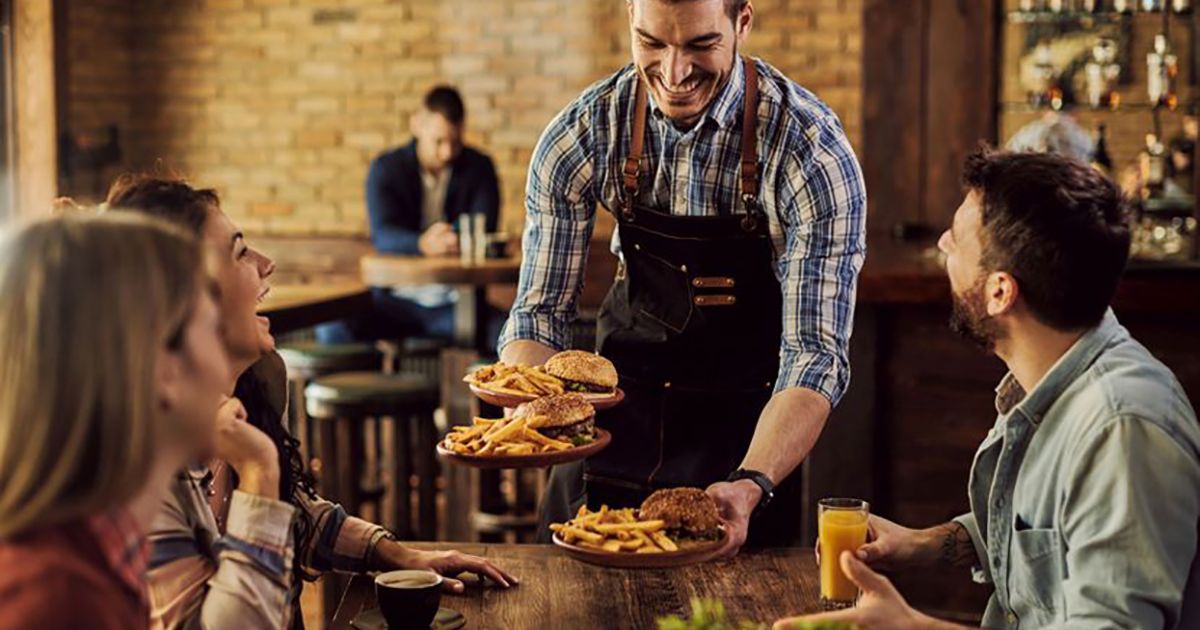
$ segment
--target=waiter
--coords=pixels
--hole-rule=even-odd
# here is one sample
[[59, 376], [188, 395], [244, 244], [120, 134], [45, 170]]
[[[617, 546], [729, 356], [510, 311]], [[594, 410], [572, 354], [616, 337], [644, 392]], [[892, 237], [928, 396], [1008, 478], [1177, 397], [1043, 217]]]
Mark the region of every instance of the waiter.
[[813, 95], [764, 62], [739, 56], [755, 15], [751, 0], [628, 0], [634, 64], [590, 87], [553, 120], [536, 147], [528, 182], [524, 257], [518, 294], [500, 341], [502, 361], [540, 364], [568, 342], [598, 204], [616, 216], [618, 227], [611, 246], [620, 259], [616, 280], [599, 314], [597, 349], [616, 364], [627, 400], [598, 416], [598, 424], [613, 433], [613, 444], [585, 464], [555, 468], [543, 507], [543, 521], [566, 520], [585, 499], [591, 506], [635, 507], [653, 489], [682, 485], [705, 487], [716, 502], [730, 534], [729, 555], [748, 541], [761, 547], [793, 543], [800, 527], [800, 484], [788, 478], [812, 447], [849, 380], [848, 351], [857, 276], [864, 259], [865, 193], [860, 168], [836, 115]]

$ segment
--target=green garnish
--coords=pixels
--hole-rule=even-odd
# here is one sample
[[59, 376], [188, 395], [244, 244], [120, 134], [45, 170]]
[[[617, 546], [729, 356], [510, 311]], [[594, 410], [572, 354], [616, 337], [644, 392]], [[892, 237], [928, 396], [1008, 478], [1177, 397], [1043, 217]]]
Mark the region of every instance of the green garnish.
[[577, 435], [570, 438], [571, 443], [575, 446], [578, 447], [586, 445], [592, 442], [593, 438], [589, 436], [581, 435]]
[[658, 630], [767, 630], [766, 624], [747, 621], [736, 623], [727, 620], [727, 614], [723, 603], [714, 599], [693, 598], [691, 601], [692, 615], [690, 619], [683, 619], [677, 616], [662, 617], [657, 619]]

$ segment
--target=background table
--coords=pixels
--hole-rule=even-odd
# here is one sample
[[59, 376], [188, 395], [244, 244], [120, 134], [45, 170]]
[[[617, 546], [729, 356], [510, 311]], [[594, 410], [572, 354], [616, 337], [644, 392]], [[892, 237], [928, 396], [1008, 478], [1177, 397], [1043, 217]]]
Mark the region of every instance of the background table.
[[415, 286], [434, 284], [453, 285], [457, 293], [454, 328], [455, 343], [460, 346], [483, 350], [496, 340], [482, 339], [486, 331], [486, 289], [488, 285], [518, 283], [521, 258], [490, 259], [468, 264], [455, 257], [438, 258], [371, 254], [362, 257], [360, 264], [363, 282], [374, 287]]
[[[743, 552], [732, 560], [711, 562], [677, 569], [651, 570], [620, 570], [593, 566], [572, 559], [550, 545], [516, 545], [430, 544], [413, 546], [426, 549], [456, 549], [490, 559], [521, 579], [521, 585], [507, 591], [470, 585], [463, 596], [443, 595], [442, 606], [462, 612], [469, 628], [655, 628], [655, 618], [666, 615], [690, 615], [690, 598], [710, 597], [722, 600], [732, 621], [749, 620], [770, 624], [780, 617], [818, 610], [819, 578], [812, 549], [797, 548]], [[348, 628], [351, 620], [361, 611], [376, 606], [372, 577], [362, 575], [353, 577], [330, 626], [335, 629]]]
[[369, 289], [360, 283], [338, 283], [333, 284], [278, 285], [272, 287], [267, 297], [258, 307], [258, 313], [270, 319], [272, 333], [280, 334], [351, 316], [370, 307], [371, 301]]

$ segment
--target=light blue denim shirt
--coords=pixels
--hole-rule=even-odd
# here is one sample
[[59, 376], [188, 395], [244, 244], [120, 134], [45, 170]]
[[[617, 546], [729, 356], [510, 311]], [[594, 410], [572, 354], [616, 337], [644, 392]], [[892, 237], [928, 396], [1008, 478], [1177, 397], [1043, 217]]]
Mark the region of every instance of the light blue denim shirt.
[[980, 560], [975, 577], [996, 587], [983, 619], [985, 628], [1059, 628], [1200, 629], [1200, 567], [1196, 566], [1197, 541], [1200, 530], [1200, 431], [1195, 414], [1175, 376], [1130, 335], [1110, 311], [1099, 326], [1085, 334], [1027, 395], [1010, 373], [997, 388], [997, 421], [975, 455], [969, 486], [971, 512], [956, 520], [968, 528]]

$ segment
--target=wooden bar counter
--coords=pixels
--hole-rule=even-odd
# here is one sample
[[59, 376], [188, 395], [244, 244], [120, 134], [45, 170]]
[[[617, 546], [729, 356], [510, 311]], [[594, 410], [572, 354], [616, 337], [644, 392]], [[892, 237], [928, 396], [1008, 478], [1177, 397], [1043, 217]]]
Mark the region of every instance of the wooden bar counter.
[[[819, 578], [812, 548], [800, 548], [745, 552], [728, 561], [716, 561], [674, 569], [623, 570], [592, 566], [567, 557], [562, 551], [550, 545], [423, 545], [413, 545], [425, 549], [454, 549], [488, 558], [520, 578], [520, 585], [506, 591], [469, 585], [464, 595], [442, 597], [441, 606], [464, 614], [468, 628], [656, 628], [655, 619], [667, 615], [690, 616], [690, 598], [715, 598], [723, 602], [731, 621], [745, 620], [770, 624], [784, 616], [814, 612], [818, 610]], [[358, 613], [376, 605], [373, 581], [369, 576], [354, 576], [330, 625], [331, 629], [347, 628]]]

